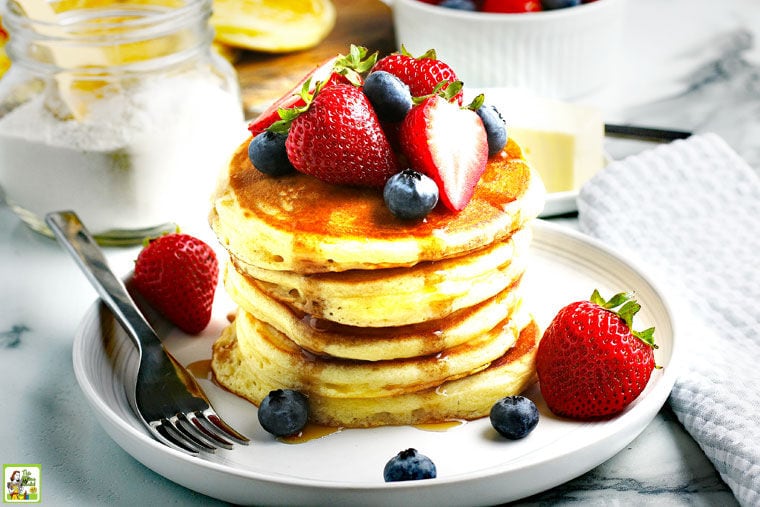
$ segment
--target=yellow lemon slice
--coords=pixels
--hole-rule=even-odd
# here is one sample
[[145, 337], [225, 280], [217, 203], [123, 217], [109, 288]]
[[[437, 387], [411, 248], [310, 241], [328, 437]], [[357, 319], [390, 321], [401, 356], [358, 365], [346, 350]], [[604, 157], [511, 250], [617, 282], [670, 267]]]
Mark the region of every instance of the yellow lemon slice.
[[327, 36], [335, 25], [336, 9], [330, 0], [214, 0], [214, 13], [210, 21], [216, 31], [216, 41], [241, 48], [277, 53], [293, 51], [313, 47]]

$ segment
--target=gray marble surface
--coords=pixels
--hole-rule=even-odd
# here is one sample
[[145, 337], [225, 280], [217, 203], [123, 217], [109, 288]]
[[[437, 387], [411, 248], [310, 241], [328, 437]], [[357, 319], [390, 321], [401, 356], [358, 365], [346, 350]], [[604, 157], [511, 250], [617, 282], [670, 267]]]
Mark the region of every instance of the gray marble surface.
[[[50, 505], [156, 504], [211, 505], [220, 503], [174, 484], [146, 468], [118, 447], [96, 423], [76, 383], [71, 363], [71, 345], [75, 328], [96, 296], [69, 258], [53, 242], [27, 229], [6, 207], [0, 206], [0, 370], [2, 407], [0, 462], [43, 464], [43, 502]], [[629, 3], [622, 56], [610, 90], [584, 101], [602, 108], [608, 121], [718, 133], [756, 169], [760, 166], [760, 4], [757, 0], [634, 0]], [[582, 476], [549, 491], [521, 501], [519, 505], [731, 505], [737, 502], [703, 453], [666, 405], [644, 432], [616, 456]], [[607, 150], [615, 159], [648, 148], [648, 143], [608, 140]], [[134, 249], [110, 249], [107, 254], [118, 270], [126, 274], [136, 253]], [[573, 217], [554, 220], [574, 228]]]

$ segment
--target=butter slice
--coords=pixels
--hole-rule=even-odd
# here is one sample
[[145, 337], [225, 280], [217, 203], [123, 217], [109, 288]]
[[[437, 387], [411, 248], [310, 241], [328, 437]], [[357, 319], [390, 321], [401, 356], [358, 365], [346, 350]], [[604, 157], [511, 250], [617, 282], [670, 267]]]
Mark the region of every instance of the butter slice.
[[603, 149], [604, 125], [600, 112], [592, 108], [541, 97], [522, 90], [494, 89], [484, 91], [487, 103], [495, 104], [507, 123], [508, 135], [522, 147], [525, 157], [541, 175], [548, 192], [560, 192], [576, 190], [594, 174], [603, 167], [605, 162]]

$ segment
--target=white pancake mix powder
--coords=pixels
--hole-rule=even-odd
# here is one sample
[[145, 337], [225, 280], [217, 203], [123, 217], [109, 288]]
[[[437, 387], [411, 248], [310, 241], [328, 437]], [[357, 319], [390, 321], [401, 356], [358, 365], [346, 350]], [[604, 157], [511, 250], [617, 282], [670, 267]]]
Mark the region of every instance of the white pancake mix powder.
[[242, 110], [237, 94], [224, 89], [210, 76], [184, 74], [147, 78], [131, 87], [89, 102], [83, 119], [62, 119], [52, 111], [50, 93], [56, 93], [55, 87], [37, 95], [0, 118], [0, 184], [5, 189], [8, 200], [41, 218], [50, 210], [72, 209], [77, 212], [91, 231], [97, 233], [115, 229], [133, 230], [151, 228], [170, 222], [181, 225], [205, 223], [209, 208], [209, 201], [217, 176], [233, 151], [246, 138]]

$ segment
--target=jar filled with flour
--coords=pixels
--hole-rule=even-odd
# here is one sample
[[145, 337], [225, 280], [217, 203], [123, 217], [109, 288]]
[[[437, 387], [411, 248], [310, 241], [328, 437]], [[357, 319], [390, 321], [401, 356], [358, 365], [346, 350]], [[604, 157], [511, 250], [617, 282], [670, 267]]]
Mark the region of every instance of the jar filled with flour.
[[10, 35], [7, 51], [12, 61], [9, 72], [0, 80], [0, 184], [10, 207], [32, 228], [45, 234], [44, 216], [48, 211], [68, 209], [76, 211], [101, 243], [131, 243], [177, 226], [187, 230], [206, 223], [210, 198], [218, 174], [245, 133], [238, 81], [232, 66], [212, 50], [213, 32], [208, 22], [212, 0], [10, 0], [3, 14], [3, 22]]

